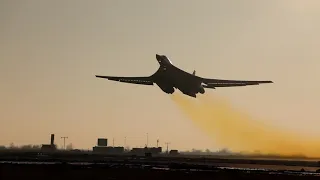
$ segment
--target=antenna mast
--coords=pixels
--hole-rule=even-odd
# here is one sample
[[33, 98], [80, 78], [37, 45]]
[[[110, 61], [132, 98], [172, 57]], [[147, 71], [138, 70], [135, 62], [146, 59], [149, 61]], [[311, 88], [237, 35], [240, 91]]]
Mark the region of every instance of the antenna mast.
[[147, 135], [147, 142], [146, 147], [148, 147], [148, 132]]
[[168, 144], [169, 146], [170, 142], [165, 142], [167, 149], [167, 155], [169, 153], [168, 150]]
[[64, 150], [65, 148], [65, 139], [69, 138], [67, 137], [62, 137], [60, 138], [64, 139]]

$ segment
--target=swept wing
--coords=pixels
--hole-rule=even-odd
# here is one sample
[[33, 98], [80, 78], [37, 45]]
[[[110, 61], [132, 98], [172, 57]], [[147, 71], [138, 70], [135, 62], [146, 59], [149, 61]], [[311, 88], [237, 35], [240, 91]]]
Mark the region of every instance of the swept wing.
[[267, 83], [274, 83], [271, 81], [254, 81], [236, 80], [229, 80], [215, 79], [211, 79], [203, 78], [202, 81], [204, 84], [203, 88], [204, 87], [207, 88], [224, 87], [244, 86], [253, 85], [257, 85]]
[[147, 85], [153, 85], [153, 81], [152, 81], [151, 77], [125, 77], [109, 76], [102, 76], [96, 75], [97, 78], [101, 78], [108, 79], [108, 80], [121, 82], [134, 84]]

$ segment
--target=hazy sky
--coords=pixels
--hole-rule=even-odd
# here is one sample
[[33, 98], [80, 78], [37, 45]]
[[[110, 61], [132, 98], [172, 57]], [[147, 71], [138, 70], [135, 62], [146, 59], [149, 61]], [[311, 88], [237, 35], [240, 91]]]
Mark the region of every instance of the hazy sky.
[[320, 118], [319, 112], [320, 92], [319, 72], [320, 66], [320, 1], [316, 0], [196, 0], [126, 0], [86, 0], [48, 0], [0, 0], [0, 77], [2, 82], [0, 97], [0, 144], [9, 145], [12, 141], [16, 144], [35, 144], [50, 143], [50, 133], [56, 133], [56, 143], [62, 146], [61, 136], [67, 136], [76, 148], [90, 148], [95, 145], [98, 137], [107, 137], [110, 143], [115, 137], [115, 145], [123, 145], [125, 136], [130, 147], [143, 146], [146, 142], [146, 133], [149, 133], [149, 145], [155, 145], [158, 137], [162, 146], [166, 141], [171, 142], [170, 148], [189, 149], [194, 147], [215, 149], [215, 143], [178, 109], [169, 96], [156, 86], [150, 87], [118, 83], [97, 78], [93, 75], [140, 76], [147, 76], [156, 71], [159, 66], [155, 58], [156, 53], [167, 55], [175, 65], [189, 72], [196, 70], [198, 75], [210, 78], [257, 80], [273, 80], [274, 84], [249, 87], [221, 88], [214, 90], [207, 90], [207, 94], [216, 94], [227, 99], [236, 107], [247, 113], [267, 120], [271, 123], [304, 134], [311, 134], [319, 136]]

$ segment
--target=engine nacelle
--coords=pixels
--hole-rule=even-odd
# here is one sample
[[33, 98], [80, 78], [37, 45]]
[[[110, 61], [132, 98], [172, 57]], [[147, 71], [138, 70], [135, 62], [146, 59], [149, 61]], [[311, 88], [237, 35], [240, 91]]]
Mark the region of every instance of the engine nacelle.
[[168, 94], [172, 94], [176, 91], [175, 90], [172, 86], [158, 85], [162, 90], [163, 91]]
[[205, 90], [203, 86], [200, 86], [199, 91], [199, 93], [204, 94], [205, 92]]
[[173, 94], [175, 91], [176, 90], [172, 87], [168, 87], [163, 91], [169, 94]]

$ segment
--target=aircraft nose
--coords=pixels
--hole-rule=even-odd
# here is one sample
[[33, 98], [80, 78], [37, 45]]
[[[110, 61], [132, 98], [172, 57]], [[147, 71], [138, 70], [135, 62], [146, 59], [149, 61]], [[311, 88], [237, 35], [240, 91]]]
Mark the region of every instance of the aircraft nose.
[[158, 54], [156, 54], [156, 59], [160, 60], [161, 58], [162, 57]]

